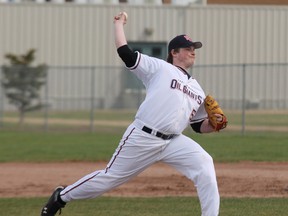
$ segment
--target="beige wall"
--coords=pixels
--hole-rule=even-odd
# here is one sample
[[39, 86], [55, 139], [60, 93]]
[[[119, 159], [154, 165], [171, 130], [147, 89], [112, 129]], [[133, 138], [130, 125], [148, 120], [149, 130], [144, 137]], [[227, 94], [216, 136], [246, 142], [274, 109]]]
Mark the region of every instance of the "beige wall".
[[[0, 4], [0, 64], [4, 64], [4, 54], [10, 52], [21, 54], [32, 48], [37, 48], [36, 58], [38, 62], [44, 62], [51, 66], [69, 66], [67, 67], [51, 67], [49, 71], [48, 98], [51, 109], [58, 109], [58, 102], [67, 102], [67, 109], [82, 106], [90, 107], [91, 93], [97, 99], [99, 107], [110, 108], [116, 106], [121, 101], [137, 104], [139, 100], [139, 93], [125, 88], [121, 81], [127, 78], [123, 72], [123, 64], [116, 53], [113, 37], [113, 16], [124, 9], [129, 15], [129, 19], [125, 29], [128, 41], [167, 42], [177, 34], [187, 33], [195, 40], [201, 40], [204, 45], [197, 53], [197, 63], [192, 72], [206, 92], [216, 95], [225, 108], [239, 108], [243, 99], [243, 89], [245, 89], [248, 100], [262, 108], [275, 108], [288, 109], [287, 87], [288, 79], [287, 67], [288, 59], [288, 6], [277, 6], [201, 6], [179, 7], [169, 5], [161, 6], [102, 5], [50, 4]], [[268, 63], [268, 65], [250, 65], [243, 67], [243, 63]], [[153, 31], [152, 35], [145, 35], [146, 27]], [[280, 65], [269, 65], [269, 63], [287, 63]], [[96, 66], [94, 67], [73, 67], [75, 66]], [[92, 80], [92, 68], [94, 71], [94, 76]], [[244, 68], [247, 77], [244, 79]], [[217, 66], [204, 66], [212, 64]]]
[[[205, 46], [197, 52], [197, 64], [269, 63], [288, 63], [288, 7], [256, 6], [201, 6], [179, 7], [169, 5], [158, 6], [105, 5], [45, 4], [0, 4], [0, 27], [1, 31], [0, 48], [0, 64], [4, 63], [4, 54], [10, 52], [22, 54], [32, 47], [37, 49], [36, 57], [38, 62], [44, 62], [50, 65], [122, 65], [116, 53], [113, 38], [113, 16], [123, 9], [129, 13], [129, 20], [125, 30], [129, 41], [167, 42], [177, 34], [187, 33], [195, 40], [201, 40]], [[153, 29], [153, 35], [145, 35], [145, 28]]]
[[207, 0], [207, 4], [233, 4], [248, 5], [246, 4], [252, 5], [250, 4], [257, 5], [288, 5], [288, 0]]

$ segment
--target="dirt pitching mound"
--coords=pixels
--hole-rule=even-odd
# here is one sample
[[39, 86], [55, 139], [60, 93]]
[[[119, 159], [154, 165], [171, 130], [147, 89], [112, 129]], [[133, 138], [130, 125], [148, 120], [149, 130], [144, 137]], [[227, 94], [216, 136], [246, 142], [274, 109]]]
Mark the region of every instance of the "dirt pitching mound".
[[[0, 187], [0, 197], [38, 197], [49, 196], [54, 188], [59, 185], [67, 185], [73, 183], [85, 175], [93, 171], [105, 168], [106, 162], [89, 163], [87, 162], [69, 162], [65, 163], [0, 163], [1, 176]], [[263, 162], [259, 163], [251, 162], [243, 162], [239, 163], [215, 163], [219, 189], [221, 197], [288, 197], [288, 163], [273, 163]], [[161, 163], [157, 163], [150, 167], [132, 180], [113, 190], [105, 194], [105, 196], [142, 196], [146, 197], [153, 196], [197, 196], [196, 191], [192, 182], [170, 167]]]

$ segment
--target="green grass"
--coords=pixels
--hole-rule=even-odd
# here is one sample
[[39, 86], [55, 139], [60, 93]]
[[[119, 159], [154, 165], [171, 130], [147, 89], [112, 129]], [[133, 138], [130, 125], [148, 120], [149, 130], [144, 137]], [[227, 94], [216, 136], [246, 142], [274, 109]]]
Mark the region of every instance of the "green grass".
[[[247, 126], [255, 126], [259, 125], [261, 126], [265, 125], [274, 126], [288, 126], [288, 111], [279, 111], [279, 112], [271, 110], [266, 111], [250, 110], [246, 110], [245, 115], [245, 121]], [[96, 120], [131, 121], [133, 121], [136, 111], [137, 110], [97, 110], [93, 113], [95, 121]], [[54, 111], [48, 113], [49, 118], [54, 119], [86, 120], [89, 121], [91, 114], [89, 111], [67, 111], [63, 112], [59, 111]], [[242, 125], [242, 111], [225, 111], [229, 121], [229, 124], [236, 125]], [[45, 114], [43, 111], [35, 111], [33, 112], [29, 112], [26, 114], [26, 118], [44, 118]], [[2, 115], [6, 117], [11, 117], [18, 118], [18, 112], [6, 112]]]
[[[125, 129], [117, 129], [111, 131], [90, 133], [84, 132], [49, 132], [49, 133], [33, 131], [10, 131], [0, 130], [0, 162], [41, 162], [64, 161], [90, 161], [109, 160], [118, 144]], [[204, 134], [202, 135], [189, 132], [185, 133], [194, 139], [213, 157], [215, 161], [222, 162], [253, 161], [288, 161], [288, 134], [284, 133], [250, 133], [243, 136], [241, 134], [224, 132], [222, 133]]]
[[[288, 126], [288, 110], [286, 113], [280, 112], [270, 112], [272, 111], [265, 113], [266, 112], [248, 111], [246, 112], [245, 113], [245, 120], [246, 126], [272, 126], [270, 127], [277, 126]], [[227, 112], [227, 116], [230, 123], [234, 125], [241, 125], [242, 123], [242, 113], [240, 112]]]
[[[0, 130], [0, 162], [44, 162], [67, 161], [90, 161], [109, 160], [113, 153], [125, 129], [121, 127], [96, 127], [93, 133], [89, 133], [89, 122], [86, 129], [76, 126], [72, 131], [70, 127], [58, 126], [47, 132], [38, 126], [19, 128], [12, 124], [10, 128], [6, 124]], [[216, 162], [259, 161], [288, 161], [288, 133], [272, 132], [246, 132], [244, 136], [236, 132], [222, 131], [224, 132], [202, 135], [193, 133], [189, 129], [184, 132], [203, 146], [212, 156]], [[102, 198], [69, 203], [63, 211], [63, 215], [76, 216], [93, 216], [97, 215], [106, 216], [179, 216], [201, 215], [198, 198], [194, 197], [139, 198], [130, 198], [100, 197]], [[221, 198], [220, 216], [286, 216], [288, 211], [287, 198]], [[1, 215], [17, 216], [21, 215], [38, 216], [42, 206], [48, 198], [0, 198]], [[265, 124], [283, 126], [287, 126], [288, 115], [274, 115], [252, 114], [248, 113], [246, 121], [251, 125], [261, 125]], [[134, 119], [131, 113], [104, 113], [96, 113], [97, 119], [118, 120]], [[77, 118], [82, 119], [87, 117], [87, 113], [70, 113], [62, 114], [56, 113], [50, 116], [57, 118], [73, 119]], [[228, 119], [235, 125], [241, 124], [241, 118], [239, 113]]]
[[[94, 118], [98, 120], [129, 120], [133, 121], [136, 111], [137, 110], [95, 110], [94, 114]], [[91, 112], [87, 111], [59, 111], [57, 112], [49, 112], [48, 114], [49, 118], [64, 119], [76, 119], [81, 120], [90, 119]], [[35, 111], [33, 112], [27, 112], [26, 114], [26, 118], [42, 118], [46, 115], [44, 111]], [[18, 118], [18, 113], [16, 112], [5, 112], [4, 115], [6, 117], [14, 117]]]
[[270, 133], [260, 132], [248, 133], [244, 136], [236, 133], [228, 133], [224, 132], [222, 133], [199, 135], [197, 134], [193, 136], [193, 139], [200, 143], [203, 148], [213, 157], [215, 161], [222, 162], [254, 161], [288, 161], [288, 133], [278, 133], [268, 132]]
[[60, 133], [56, 132], [52, 133], [35, 132], [27, 131], [1, 131], [0, 136], [0, 162], [10, 162], [14, 161], [23, 162], [42, 162], [65, 161], [91, 161], [108, 160], [114, 151], [120, 139], [120, 134], [113, 135], [104, 133]]
[[[96, 216], [94, 215], [104, 216], [181, 216], [200, 215], [200, 207], [198, 199], [195, 197], [175, 197], [153, 198], [127, 198], [105, 197], [95, 199], [70, 202], [63, 210], [63, 215], [76, 216]], [[225, 198], [221, 200], [220, 216], [283, 216], [287, 215], [288, 209], [288, 199], [272, 198], [263, 199], [255, 198], [245, 198], [231, 199]], [[42, 198], [1, 198], [0, 203], [1, 215], [14, 216], [23, 215], [38, 216], [42, 206], [47, 200]]]

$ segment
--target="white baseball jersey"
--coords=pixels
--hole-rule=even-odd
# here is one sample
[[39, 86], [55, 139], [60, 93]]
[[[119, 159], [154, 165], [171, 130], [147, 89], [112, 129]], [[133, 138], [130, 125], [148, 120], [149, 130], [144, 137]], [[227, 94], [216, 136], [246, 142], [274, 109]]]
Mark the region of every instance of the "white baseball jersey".
[[[97, 170], [83, 177], [73, 184], [68, 186], [60, 193], [61, 199], [65, 202], [80, 199], [84, 199], [97, 197], [110, 190], [126, 182], [156, 162], [163, 162], [173, 167], [188, 178], [192, 180], [197, 190], [201, 206], [201, 216], [217, 216], [219, 212], [220, 199], [218, 189], [216, 176], [212, 157], [195, 141], [180, 133], [186, 128], [189, 123], [196, 122], [203, 120], [207, 115], [203, 106], [204, 92], [196, 80], [187, 76], [182, 69], [172, 65], [164, 61], [138, 53], [137, 61], [134, 67], [129, 68], [144, 84], [147, 90], [146, 97], [144, 101], [141, 105], [136, 115], [136, 119], [126, 130], [106, 168], [102, 170]], [[149, 127], [150, 130], [168, 134], [180, 134], [170, 139], [163, 139], [152, 133], [145, 131], [143, 126]]]
[[147, 91], [145, 100], [141, 105], [136, 115], [136, 119], [142, 121], [143, 124], [155, 130], [168, 134], [179, 134], [186, 128], [189, 123], [200, 121], [207, 117], [203, 104], [205, 96], [204, 92], [196, 80], [192, 77], [189, 79], [182, 69], [175, 66], [162, 60], [138, 53], [138, 57], [135, 66], [127, 69], [132, 71], [142, 81], [145, 86]]

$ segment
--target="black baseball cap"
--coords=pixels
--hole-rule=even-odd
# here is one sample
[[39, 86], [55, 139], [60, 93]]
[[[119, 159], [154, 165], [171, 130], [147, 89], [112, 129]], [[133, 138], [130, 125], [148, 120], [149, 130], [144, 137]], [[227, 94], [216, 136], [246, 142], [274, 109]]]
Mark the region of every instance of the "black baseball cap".
[[174, 37], [169, 43], [168, 48], [168, 52], [170, 53], [172, 49], [180, 48], [184, 48], [193, 46], [196, 49], [198, 49], [202, 47], [202, 43], [200, 42], [193, 42], [191, 38], [185, 34], [184, 34]]

